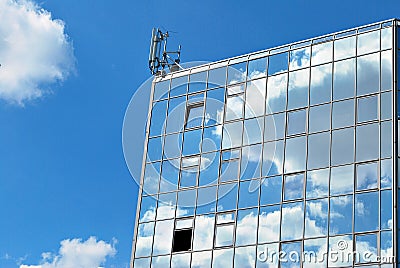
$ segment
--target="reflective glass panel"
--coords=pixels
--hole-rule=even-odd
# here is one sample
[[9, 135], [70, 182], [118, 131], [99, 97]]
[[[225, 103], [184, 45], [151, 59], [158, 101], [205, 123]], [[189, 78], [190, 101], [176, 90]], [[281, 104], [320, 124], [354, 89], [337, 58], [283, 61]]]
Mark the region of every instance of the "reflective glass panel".
[[302, 261], [300, 257], [301, 255], [302, 243], [300, 242], [292, 242], [288, 243], [282, 243], [281, 246], [281, 250], [284, 252], [290, 253], [286, 257], [280, 260], [280, 267], [283, 268], [293, 268], [297, 267], [299, 268], [301, 267], [301, 263]]
[[257, 245], [257, 254], [256, 267], [259, 268], [278, 268], [278, 259], [276, 256], [276, 252], [279, 252], [279, 243], [273, 243], [269, 244]]
[[355, 125], [354, 124], [354, 99], [349, 99], [351, 100], [347, 100], [333, 103], [332, 114], [332, 127], [334, 128], [338, 128]]
[[194, 73], [190, 75], [190, 81], [189, 88], [188, 92], [191, 93], [204, 90], [207, 88], [207, 72], [201, 72], [197, 73]]
[[155, 136], [160, 135], [163, 133], [165, 125], [166, 118], [167, 100], [159, 102], [153, 104], [152, 112], [152, 116], [150, 126], [150, 136]]
[[302, 48], [290, 51], [290, 58], [289, 69], [292, 70], [298, 69], [301, 68], [308, 67], [310, 63], [310, 47], [305, 47], [303, 48]]
[[201, 145], [202, 133], [202, 129], [197, 129], [199, 130], [188, 131], [184, 133], [184, 141], [183, 145], [182, 154], [183, 156], [195, 154], [199, 154], [200, 153]]
[[346, 58], [355, 56], [356, 52], [356, 38], [357, 37], [354, 36], [350, 37], [337, 40], [334, 43], [334, 56], [335, 60], [338, 60]]
[[300, 239], [303, 234], [303, 223], [304, 215], [303, 206], [303, 202], [296, 202], [294, 203], [282, 204], [282, 213], [281, 236], [281, 240], [289, 240]]
[[379, 53], [375, 53], [370, 55], [362, 56], [357, 58], [357, 95], [361, 95], [380, 91], [379, 90], [379, 77], [380, 73], [379, 62]]
[[142, 258], [140, 259], [135, 259], [134, 262], [134, 267], [137, 268], [146, 268], [150, 267], [150, 262], [151, 258]]
[[170, 80], [166, 80], [159, 82], [155, 84], [154, 96], [153, 98], [155, 101], [161, 99], [167, 98], [168, 96]]
[[370, 192], [368, 193], [356, 194], [355, 199], [355, 232], [361, 232], [368, 231], [377, 230], [379, 225], [379, 192]]
[[184, 94], [187, 92], [188, 80], [188, 76], [180, 76], [182, 77], [173, 78], [171, 79], [170, 96], [171, 97], [172, 97]]
[[150, 223], [139, 224], [137, 233], [136, 244], [135, 258], [147, 256], [151, 255], [152, 246], [154, 231], [154, 222], [150, 222]]
[[223, 67], [219, 68], [209, 69], [208, 80], [208, 88], [212, 88], [220, 86], [224, 86], [226, 81], [226, 67]]
[[306, 208], [305, 231], [305, 237], [309, 238], [310, 237], [328, 236], [328, 199], [327, 199], [323, 199], [308, 201], [306, 203]]
[[198, 189], [197, 196], [196, 214], [202, 214], [206, 213], [215, 212], [216, 204], [216, 186], [211, 186], [213, 187], [200, 188]]
[[[329, 256], [333, 256], [339, 252], [340, 256], [345, 256], [342, 258], [328, 258], [328, 267], [347, 267], [352, 266], [354, 253], [353, 255], [353, 240], [351, 235], [341, 235], [343, 236], [329, 237], [328, 257]], [[370, 268], [377, 268], [379, 267], [367, 266]]]
[[218, 150], [221, 148], [221, 127], [216, 126], [218, 127], [214, 127], [204, 128], [203, 130], [202, 149], [202, 153]]
[[268, 176], [282, 174], [283, 170], [283, 159], [284, 145], [283, 141], [274, 141], [276, 142], [272, 142], [266, 143], [264, 144], [263, 153], [263, 157], [262, 176]]
[[262, 144], [258, 144], [256, 145], [248, 146], [243, 148], [242, 153], [240, 172], [240, 180], [243, 180], [257, 178], [261, 177], [261, 171], [262, 149]]
[[224, 93], [224, 88], [218, 88], [218, 89], [207, 91], [206, 108], [204, 119], [204, 125], [207, 126], [218, 124], [222, 124], [223, 119], [225, 92]]
[[289, 74], [288, 101], [288, 109], [293, 109], [306, 106], [308, 105], [308, 91], [310, 74], [310, 68], [301, 70], [297, 71], [291, 72]]
[[142, 197], [141, 204], [140, 212], [139, 217], [139, 222], [155, 221], [155, 215], [157, 203], [156, 197], [154, 196], [144, 196], [146, 197]]
[[210, 251], [206, 251], [204, 252], [193, 252], [192, 255], [192, 263], [191, 261], [192, 268], [202, 268], [211, 267], [211, 258], [212, 252]]
[[243, 62], [239, 63], [231, 65], [228, 66], [228, 77], [227, 84], [233, 84], [245, 81], [246, 77], [246, 62]]
[[261, 58], [257, 59], [249, 61], [248, 66], [248, 78], [251, 79], [255, 79], [266, 75], [267, 65], [267, 58]]
[[176, 189], [178, 185], [179, 171], [179, 162], [176, 158], [172, 160], [167, 160], [162, 162], [162, 175], [160, 183], [160, 192], [164, 192], [174, 190]]
[[225, 121], [228, 121], [236, 119], [243, 118], [243, 108], [244, 102], [242, 94], [237, 96], [229, 97], [227, 99], [225, 114]]
[[314, 67], [311, 68], [311, 73], [310, 96], [310, 105], [317, 104], [331, 101], [332, 83], [332, 63]]
[[175, 215], [176, 195], [176, 193], [169, 193], [167, 194], [160, 194], [158, 198], [157, 219], [158, 220], [173, 218]]
[[307, 140], [305, 136], [301, 136], [303, 137], [292, 138], [286, 140], [285, 161], [285, 172], [296, 172], [300, 171], [305, 170], [306, 162], [306, 148]]
[[386, 92], [381, 94], [381, 120], [383, 120], [391, 118], [392, 110], [392, 93], [390, 92]]
[[176, 216], [179, 217], [186, 216], [190, 216], [194, 215], [194, 210], [196, 202], [196, 191], [197, 190], [193, 189], [192, 190], [180, 191], [178, 192], [177, 211]]
[[256, 143], [261, 143], [263, 139], [264, 122], [264, 118], [252, 118], [254, 119], [245, 120], [244, 123], [244, 128], [243, 145], [255, 144]]
[[274, 206], [260, 207], [259, 218], [258, 241], [258, 243], [274, 242], [279, 240], [280, 218], [281, 211], [280, 210], [280, 205], [276, 205]]
[[391, 157], [392, 155], [392, 147], [393, 143], [392, 134], [392, 121], [381, 122], [381, 157]]
[[392, 51], [386, 51], [381, 53], [381, 89], [382, 91], [392, 89]]
[[218, 200], [217, 207], [217, 211], [224, 211], [236, 209], [237, 198], [238, 186], [235, 182], [234, 184], [228, 184], [220, 185], [218, 189], [218, 195], [217, 202]]
[[328, 192], [329, 188], [328, 189], [329, 177], [329, 169], [323, 169], [321, 170], [311, 171], [307, 173], [306, 192], [306, 198], [314, 198], [328, 196]]
[[158, 257], [152, 257], [152, 259], [151, 268], [166, 268], [170, 267], [170, 256], [160, 256]]
[[186, 98], [185, 96], [177, 98], [171, 99], [170, 99], [169, 103], [168, 112], [168, 116], [166, 130], [166, 134], [170, 133], [182, 131], [183, 127], [184, 127], [185, 117], [186, 102]]
[[329, 166], [330, 160], [330, 153], [329, 155], [330, 147], [330, 132], [325, 132], [323, 133], [316, 134], [308, 136], [308, 161], [307, 168], [310, 169], [325, 167]]
[[182, 135], [180, 132], [179, 134], [175, 134], [164, 136], [163, 135], [164, 143], [164, 156], [163, 154], [164, 159], [167, 158], [175, 158], [180, 156], [182, 143]]
[[152, 138], [148, 140], [147, 160], [148, 161], [156, 161], [161, 159], [162, 155], [162, 141], [161, 137], [156, 137], [158, 138]]
[[316, 132], [327, 130], [330, 128], [331, 110], [330, 112], [331, 106], [330, 104], [326, 104], [324, 105], [311, 107], [309, 111], [309, 133]]
[[193, 237], [193, 249], [196, 250], [201, 250], [212, 249], [213, 247], [213, 235], [214, 237], [213, 231], [209, 231], [214, 229], [214, 214], [210, 215], [207, 215], [197, 216], [195, 220], [195, 225]]
[[354, 178], [354, 170], [353, 165], [347, 165], [349, 166], [345, 166], [335, 167], [331, 168], [331, 174], [330, 191], [331, 195], [342, 194], [350, 193], [353, 192]]
[[283, 53], [279, 54], [276, 54], [269, 57], [268, 74], [270, 76], [277, 73], [284, 71], [286, 71], [288, 68], [288, 53]]
[[381, 48], [382, 50], [391, 48], [392, 46], [392, 28], [390, 27], [381, 30]]
[[203, 185], [213, 184], [217, 183], [218, 179], [219, 169], [219, 153], [210, 153], [208, 154], [203, 154], [201, 158], [201, 162], [199, 178], [199, 186], [205, 186]]
[[346, 128], [348, 129], [343, 129], [332, 132], [332, 139], [331, 160], [331, 164], [336, 165], [350, 163], [354, 161], [354, 128]]
[[231, 249], [222, 249], [213, 251], [213, 263], [212, 267], [217, 267], [232, 268], [233, 266], [233, 248], [229, 248]]
[[357, 165], [357, 190], [373, 189], [378, 187], [378, 165], [377, 161], [372, 163], [364, 164]]
[[[380, 246], [381, 252], [380, 250], [380, 255], [383, 257], [390, 257], [394, 256], [393, 252], [392, 233], [391, 231], [384, 231], [386, 232], [381, 232]], [[389, 268], [393, 265], [391, 264], [385, 264], [387, 265], [382, 264], [381, 267], [384, 268]], [[391, 261], [386, 261], [389, 262]]]
[[241, 146], [242, 140], [242, 131], [243, 123], [244, 122], [240, 121], [239, 122], [229, 123], [230, 124], [225, 124], [223, 130], [222, 149], [234, 148], [235, 147]]
[[264, 141], [270, 141], [274, 140], [281, 139], [284, 137], [285, 133], [285, 129], [286, 123], [285, 125], [286, 118], [285, 113], [280, 113], [278, 114], [270, 115], [265, 117], [265, 126]]
[[286, 98], [287, 78], [287, 74], [283, 74], [274, 76], [268, 78], [267, 83], [267, 95], [266, 112], [269, 113], [281, 112], [281, 111], [285, 110], [286, 106]]
[[350, 59], [337, 62], [334, 63], [334, 74], [333, 95], [333, 99], [336, 100], [353, 97], [355, 93], [355, 59]]
[[190, 267], [190, 262], [191, 254], [189, 253], [185, 253], [187, 254], [176, 254], [172, 255], [171, 262], [171, 268], [177, 268], [186, 267]]
[[342, 196], [334, 197], [330, 198], [330, 216], [329, 233], [332, 235], [337, 234], [352, 233], [352, 221], [351, 221], [353, 213], [353, 195], [348, 195], [346, 196]]
[[234, 228], [234, 224], [229, 224], [227, 225], [218, 225], [216, 228], [216, 232], [215, 247], [229, 246], [233, 244]]
[[154, 238], [153, 251], [153, 255], [169, 254], [171, 252], [171, 248], [173, 237], [174, 221], [172, 220], [168, 220], [164, 221], [157, 221], [156, 224]]
[[392, 193], [391, 189], [386, 191], [382, 191], [381, 194], [381, 225], [381, 229], [392, 229], [393, 227], [392, 211], [393, 207], [392, 197]]
[[237, 267], [247, 268], [251, 268], [255, 267], [256, 253], [256, 247], [254, 246], [249, 246], [245, 247], [235, 248], [235, 253], [234, 266]]
[[311, 61], [312, 65], [316, 65], [328, 62], [331, 62], [333, 57], [333, 42], [326, 42], [321, 44], [313, 45], [312, 48], [312, 56]]
[[358, 35], [357, 50], [358, 55], [364, 54], [372, 52], [377, 51], [380, 49], [380, 30]]
[[257, 239], [258, 212], [258, 208], [252, 208], [254, 209], [240, 210], [239, 209], [237, 219], [236, 236], [236, 240], [235, 245], [238, 246], [248, 245], [255, 244]]
[[[356, 263], [369, 263], [372, 261], [377, 261], [378, 250], [377, 247], [378, 242], [377, 241], [377, 235], [375, 232], [374, 234], [358, 235], [356, 237], [356, 252], [358, 252], [361, 254], [358, 256], [356, 256]], [[368, 253], [368, 255], [365, 254], [366, 250]]]
[[373, 120], [377, 120], [378, 118], [378, 97], [376, 96], [370, 96], [372, 97], [360, 98], [358, 100], [357, 112], [358, 122], [363, 122]]
[[288, 130], [287, 136], [303, 133], [307, 132], [306, 131], [307, 115], [306, 109], [301, 109], [303, 110], [300, 110], [288, 113]]
[[285, 176], [284, 187], [284, 200], [290, 200], [303, 198], [304, 184], [304, 174], [302, 173], [300, 174], [293, 175], [287, 176]]
[[384, 160], [381, 160], [381, 168], [380, 173], [381, 179], [380, 177], [381, 183], [381, 188], [391, 188], [392, 186], [392, 176], [392, 159], [388, 159]]
[[313, 252], [309, 254], [305, 254], [303, 265], [304, 268], [309, 268], [315, 267], [316, 262], [317, 263], [322, 266], [326, 267], [326, 263], [327, 261], [325, 257], [326, 252], [328, 252], [327, 243], [327, 239], [325, 238], [321, 238], [317, 239], [309, 239], [304, 241], [304, 253], [307, 252]]
[[264, 205], [273, 204], [281, 202], [282, 188], [282, 176], [274, 176], [276, 177], [271, 177], [263, 179], [262, 180], [260, 198], [260, 205]]
[[160, 164], [161, 163], [157, 162], [156, 163], [148, 164], [146, 166], [143, 185], [143, 190], [145, 194], [153, 194], [157, 193], [159, 184], [160, 170]]
[[239, 200], [238, 207], [239, 208], [244, 208], [258, 206], [258, 202], [260, 190], [260, 181], [258, 180], [251, 180], [253, 181], [248, 181], [240, 182]]
[[259, 80], [254, 80], [247, 83], [246, 90], [245, 116], [245, 118], [250, 118], [264, 115], [264, 111], [266, 91], [266, 79], [257, 79]]
[[379, 124], [370, 124], [368, 125], [358, 126], [356, 130], [357, 135], [356, 140], [357, 138], [356, 145], [356, 161], [363, 161], [375, 159], [379, 158]]
[[227, 161], [222, 163], [221, 168], [220, 178], [220, 182], [231, 181], [237, 180], [238, 179], [239, 167], [239, 159], [234, 159], [236, 160]]

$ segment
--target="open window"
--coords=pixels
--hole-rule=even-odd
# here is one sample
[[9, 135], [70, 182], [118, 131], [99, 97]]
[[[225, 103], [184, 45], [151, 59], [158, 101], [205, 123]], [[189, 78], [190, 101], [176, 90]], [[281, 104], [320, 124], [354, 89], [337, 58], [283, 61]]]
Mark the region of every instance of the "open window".
[[220, 177], [220, 181], [222, 182], [229, 181], [233, 181], [238, 179], [239, 168], [240, 164], [240, 152], [239, 148], [234, 150], [229, 150], [223, 151], [222, 155], [222, 159]]
[[177, 219], [176, 223], [173, 240], [172, 252], [176, 252], [189, 251], [191, 250], [192, 239], [193, 229], [193, 220], [191, 217], [190, 219], [178, 220]]
[[185, 128], [193, 128], [202, 126], [203, 119], [204, 115], [204, 105], [205, 103], [204, 98], [204, 94], [202, 93], [203, 94], [199, 94], [191, 96], [190, 96], [187, 103], [185, 121]]

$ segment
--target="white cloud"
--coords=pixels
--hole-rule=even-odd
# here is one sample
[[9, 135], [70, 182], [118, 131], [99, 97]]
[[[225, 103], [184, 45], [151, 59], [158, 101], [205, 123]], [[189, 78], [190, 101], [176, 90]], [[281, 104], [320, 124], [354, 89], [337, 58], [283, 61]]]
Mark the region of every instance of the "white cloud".
[[0, 98], [12, 103], [22, 105], [27, 101], [36, 99], [52, 91], [47, 87], [52, 83], [65, 80], [68, 75], [74, 71], [75, 60], [73, 54], [73, 48], [68, 36], [64, 33], [65, 25], [63, 21], [53, 19], [50, 12], [46, 11], [30, 0], [0, 0], [0, 16], [1, 20], [0, 27]]
[[67, 239], [60, 242], [61, 246], [58, 254], [54, 254], [47, 252], [42, 253], [42, 257], [41, 264], [35, 265], [28, 265], [24, 264], [20, 265], [20, 268], [72, 268], [70, 267], [79, 268], [96, 268], [105, 263], [107, 257], [111, 257], [116, 254], [115, 243], [118, 241], [114, 240], [111, 244], [101, 240], [97, 241], [97, 237], [91, 237], [87, 240], [82, 242], [82, 239]]

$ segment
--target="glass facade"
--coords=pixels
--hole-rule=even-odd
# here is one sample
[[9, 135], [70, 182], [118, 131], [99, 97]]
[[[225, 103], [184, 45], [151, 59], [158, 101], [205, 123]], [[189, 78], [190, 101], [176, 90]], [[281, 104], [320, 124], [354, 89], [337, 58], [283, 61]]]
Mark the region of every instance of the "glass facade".
[[184, 70], [154, 79], [147, 143], [132, 254], [132, 264], [135, 268], [219, 267], [395, 267], [396, 244], [397, 157], [396, 88], [397, 36], [398, 20], [390, 20], [227, 60]]

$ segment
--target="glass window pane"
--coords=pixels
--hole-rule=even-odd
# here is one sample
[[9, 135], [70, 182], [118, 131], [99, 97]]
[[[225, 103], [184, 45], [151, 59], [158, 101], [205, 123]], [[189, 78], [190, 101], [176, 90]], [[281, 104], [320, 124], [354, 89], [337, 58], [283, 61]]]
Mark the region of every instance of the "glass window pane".
[[284, 200], [290, 200], [299, 199], [303, 198], [304, 184], [304, 174], [302, 173], [300, 174], [292, 175], [284, 177]]
[[216, 204], [216, 186], [211, 186], [213, 187], [199, 188], [198, 187], [197, 197], [196, 214], [202, 214], [206, 213], [215, 212]]
[[309, 239], [304, 241], [304, 252], [311, 252], [315, 253], [314, 255], [310, 254], [306, 255], [303, 263], [303, 267], [306, 268], [310, 268], [315, 267], [316, 262], [317, 264], [326, 267], [327, 258], [325, 258], [325, 254], [328, 252], [327, 243], [327, 239], [325, 238], [321, 238], [317, 239]]
[[281, 202], [282, 188], [282, 176], [277, 176], [273, 177], [262, 179], [261, 187], [260, 200], [260, 205], [263, 206], [261, 205], [275, 204]]
[[204, 128], [203, 130], [202, 147], [202, 151], [203, 153], [213, 151], [220, 150], [221, 146], [221, 134], [220, 136], [221, 128], [219, 127], [210, 127], [208, 128]]
[[368, 32], [370, 33], [361, 34], [358, 36], [357, 51], [358, 55], [364, 54], [372, 52], [377, 51], [380, 49], [380, 31], [378, 30], [379, 31]]
[[284, 137], [285, 133], [285, 125], [286, 127], [285, 120], [286, 118], [285, 113], [280, 113], [278, 114], [270, 115], [265, 117], [265, 126], [264, 141], [270, 141], [274, 140], [281, 139]]
[[173, 237], [174, 221], [172, 220], [167, 220], [165, 221], [157, 221], [156, 224], [154, 238], [153, 251], [153, 255], [156, 255], [167, 254], [171, 253], [171, 249]]
[[204, 125], [207, 126], [218, 124], [222, 124], [223, 120], [224, 104], [225, 95], [224, 88], [218, 88], [218, 89], [207, 91], [206, 108], [204, 119]]
[[312, 237], [327, 236], [328, 234], [328, 199], [323, 199], [308, 201], [306, 203], [306, 208], [305, 231], [305, 237], [310, 238], [308, 237]]
[[372, 163], [364, 164], [357, 165], [357, 190], [373, 189], [378, 187], [378, 165], [377, 161]]
[[154, 95], [153, 99], [156, 100], [163, 99], [168, 97], [169, 88], [170, 80], [166, 80], [159, 82], [155, 84]]
[[347, 166], [335, 167], [331, 168], [331, 172], [330, 191], [331, 195], [341, 194], [345, 194], [353, 192], [354, 178], [354, 172], [353, 165], [349, 165]]
[[184, 127], [185, 117], [186, 101], [186, 97], [183, 96], [178, 98], [170, 99], [168, 109], [168, 116], [166, 130], [166, 134], [170, 133], [182, 131]]
[[225, 121], [228, 121], [236, 119], [243, 118], [243, 108], [244, 102], [243, 97], [242, 95], [238, 95], [240, 96], [228, 97], [227, 100], [225, 114]]
[[311, 61], [312, 65], [316, 65], [328, 62], [331, 62], [333, 57], [333, 42], [326, 42], [321, 44], [313, 45], [312, 48], [312, 56]]
[[203, 154], [201, 158], [201, 162], [199, 178], [199, 186], [205, 186], [203, 185], [213, 184], [217, 183], [218, 179], [219, 169], [219, 153], [213, 152], [215, 153]]
[[233, 84], [245, 81], [246, 77], [246, 62], [243, 62], [239, 63], [231, 65], [228, 66], [228, 77], [227, 84]]
[[284, 111], [286, 107], [286, 100], [287, 78], [287, 74], [283, 74], [274, 76], [268, 78], [267, 83], [267, 95], [266, 112], [269, 113], [274, 113]]
[[164, 136], [163, 135], [164, 143], [164, 153], [163, 155], [164, 159], [167, 158], [175, 158], [180, 156], [182, 143], [182, 135], [180, 132], [179, 134], [175, 134]]
[[260, 181], [258, 180], [254, 180], [250, 181], [240, 182], [239, 199], [238, 208], [242, 208], [253, 207], [258, 206], [259, 193], [260, 189]]
[[352, 221], [351, 221], [353, 213], [353, 195], [348, 195], [346, 196], [342, 196], [334, 197], [330, 198], [330, 217], [329, 232], [331, 235], [348, 233], [352, 233]]
[[300, 171], [305, 170], [306, 162], [306, 145], [307, 141], [305, 136], [300, 137], [288, 139], [287, 139], [286, 143], [285, 158], [285, 172], [289, 173], [292, 172], [296, 172]]
[[202, 130], [200, 129], [198, 130], [188, 131], [184, 133], [184, 141], [183, 145], [182, 154], [183, 156], [195, 154], [199, 154], [200, 153], [202, 134]]
[[304, 133], [306, 132], [307, 115], [306, 110], [307, 109], [301, 109], [303, 110], [300, 110], [288, 113], [288, 131], [287, 136]]
[[177, 211], [176, 216], [179, 217], [186, 216], [190, 216], [194, 215], [194, 210], [196, 202], [196, 191], [197, 190], [193, 189], [192, 190], [180, 191], [178, 192]]
[[258, 244], [263, 243], [279, 241], [280, 218], [281, 211], [280, 210], [280, 205], [276, 205], [274, 206], [260, 207], [259, 218], [258, 240]]
[[391, 188], [392, 186], [393, 175], [392, 174], [392, 159], [387, 159], [385, 160], [381, 160], [381, 168], [380, 173], [381, 179], [380, 177], [381, 183], [381, 188]]
[[266, 79], [264, 78], [265, 79], [260, 79], [251, 81], [247, 83], [246, 90], [245, 116], [245, 118], [250, 118], [264, 115], [265, 111], [264, 112], [266, 89]]
[[203, 117], [204, 109], [204, 103], [202, 103], [198, 105], [200, 106], [191, 106], [187, 107], [187, 114], [188, 114], [186, 122], [186, 128], [190, 128], [202, 126]]
[[282, 204], [282, 213], [281, 236], [281, 240], [289, 240], [300, 239], [303, 235], [303, 218], [304, 220], [303, 202], [296, 202], [294, 203]]
[[393, 227], [392, 210], [393, 206], [392, 197], [392, 193], [391, 189], [386, 191], [382, 191], [381, 194], [381, 225], [381, 229], [392, 229]]
[[254, 209], [240, 210], [238, 212], [237, 222], [236, 235], [236, 240], [235, 245], [238, 246], [248, 245], [255, 244], [256, 242], [257, 236], [258, 214], [258, 210], [259, 209], [255, 208]]
[[230, 124], [225, 124], [223, 130], [222, 149], [227, 149], [236, 147], [241, 146], [242, 140], [242, 131], [243, 123], [244, 122], [240, 121], [239, 122], [229, 123]]
[[[381, 249], [380, 253], [383, 260], [383, 257], [387, 257], [387, 259], [388, 259], [394, 256], [393, 251], [392, 232], [390, 231], [384, 231], [386, 232], [381, 232], [380, 249]], [[381, 267], [384, 268], [389, 268], [393, 265], [391, 264], [385, 264], [387, 265], [382, 264]]]
[[280, 54], [276, 54], [269, 57], [268, 74], [270, 76], [277, 73], [285, 71], [288, 69], [288, 53], [282, 53]]
[[306, 106], [308, 105], [308, 91], [310, 75], [310, 69], [308, 68], [302, 70], [291, 72], [289, 74], [288, 100], [288, 109], [293, 109]]
[[307, 173], [306, 192], [306, 198], [312, 198], [323, 197], [328, 196], [328, 192], [329, 188], [328, 189], [329, 179], [329, 169], [323, 169], [321, 170], [311, 171]]
[[279, 243], [273, 243], [269, 244], [257, 245], [257, 256], [258, 254], [256, 265], [257, 268], [278, 268], [278, 262], [279, 258], [276, 257], [276, 253], [279, 252]]
[[393, 144], [392, 133], [392, 121], [381, 122], [381, 157], [391, 157], [392, 155], [392, 148]]
[[229, 246], [233, 244], [234, 226], [234, 224], [230, 224], [228, 225], [221, 225], [216, 227], [216, 232], [215, 247]]
[[375, 53], [357, 58], [357, 96], [361, 95], [376, 92], [378, 92], [380, 87], [379, 76], [380, 72], [379, 63], [379, 53]]
[[212, 267], [217, 267], [232, 268], [233, 266], [233, 252], [234, 252], [233, 248], [229, 248], [231, 249], [222, 249], [213, 251], [213, 263]]
[[193, 252], [192, 254], [192, 258], [191, 267], [194, 268], [202, 268], [202, 267], [206, 268], [210, 268], [211, 266], [211, 262], [212, 252], [210, 251], [207, 251], [203, 252]]
[[[367, 263], [374, 262], [378, 261], [377, 257], [378, 253], [377, 244], [378, 244], [377, 239], [377, 235], [375, 232], [374, 234], [358, 235], [356, 237], [356, 252], [358, 252], [361, 254], [358, 256], [356, 256], [356, 263]], [[368, 254], [364, 253], [368, 252]]]
[[356, 139], [356, 161], [363, 161], [375, 159], [379, 158], [379, 124], [368, 124], [370, 125], [359, 126], [356, 130], [357, 135]]
[[220, 182], [233, 181], [234, 181], [238, 180], [239, 166], [239, 160], [237, 159], [234, 160], [225, 162], [222, 163], [221, 167]]
[[235, 183], [231, 184], [228, 184], [220, 185], [218, 189], [218, 195], [217, 200], [218, 202], [217, 207], [217, 211], [224, 211], [237, 209], [236, 208], [237, 199], [238, 185]]
[[317, 104], [331, 101], [332, 83], [332, 63], [314, 67], [311, 68], [311, 73], [310, 96], [310, 105]]
[[266, 74], [267, 62], [267, 58], [260, 58], [248, 62], [248, 78], [250, 79], [254, 79], [265, 76]]
[[211, 69], [209, 70], [208, 79], [208, 88], [212, 88], [216, 87], [225, 86], [226, 78], [226, 67], [223, 67], [219, 68]]
[[330, 104], [326, 104], [324, 105], [311, 107], [309, 113], [309, 133], [322, 131], [326, 130], [330, 130], [331, 112], [330, 110], [331, 106]]
[[280, 267], [283, 268], [290, 268], [301, 267], [301, 263], [302, 261], [300, 256], [301, 256], [302, 243], [300, 242], [292, 242], [288, 243], [282, 243], [281, 246], [281, 250], [284, 252], [288, 253], [288, 255], [285, 259], [281, 260], [280, 261]]
[[256, 143], [261, 143], [263, 139], [264, 122], [264, 118], [252, 118], [254, 119], [245, 120], [244, 123], [243, 145], [255, 144]]
[[158, 138], [152, 138], [148, 140], [147, 160], [148, 162], [153, 161], [161, 160], [162, 154], [162, 141], [161, 137], [156, 137]]
[[270, 176], [275, 175], [282, 174], [283, 170], [283, 159], [284, 145], [283, 141], [276, 141], [274, 142], [265, 143], [264, 145], [263, 152], [263, 157], [262, 176]]
[[334, 56], [335, 60], [338, 60], [346, 58], [355, 56], [356, 52], [356, 36], [351, 36], [353, 37], [349, 37], [338, 40], [335, 41], [334, 46]]
[[334, 63], [334, 76], [333, 95], [333, 99], [336, 100], [353, 97], [355, 92], [355, 59], [350, 59], [337, 62]]
[[354, 124], [354, 99], [338, 102], [333, 103], [332, 120], [332, 127], [334, 128], [338, 128], [355, 125]]
[[241, 165], [240, 180], [243, 180], [257, 178], [261, 177], [261, 171], [262, 149], [262, 144], [258, 144], [256, 145], [248, 146], [243, 148], [242, 152]]
[[[341, 235], [343, 236], [329, 237], [328, 257], [329, 256], [333, 256], [336, 254], [345, 257], [336, 259], [332, 258], [328, 258], [328, 267], [347, 267], [352, 266], [354, 257], [353, 250], [353, 240], [351, 235]], [[377, 267], [368, 267], [371, 268], [379, 268]]]
[[190, 262], [191, 254], [189, 253], [185, 253], [187, 254], [176, 254], [172, 255], [171, 264], [171, 268], [189, 267], [190, 267]]
[[386, 51], [381, 53], [381, 89], [382, 91], [392, 89], [392, 51]]
[[331, 160], [331, 164], [336, 165], [350, 163], [354, 161], [354, 128], [346, 128], [348, 129], [343, 129], [332, 132], [332, 139]]
[[190, 82], [188, 92], [191, 93], [204, 90], [207, 88], [207, 72], [200, 72], [198, 73], [194, 73], [190, 75]]
[[135, 259], [134, 262], [134, 267], [137, 268], [146, 268], [150, 267], [150, 262], [151, 258], [142, 258], [140, 259]]
[[256, 254], [256, 247], [254, 246], [249, 246], [245, 247], [235, 248], [235, 254], [234, 267], [248, 268], [252, 268], [255, 267], [255, 260], [257, 259]]
[[213, 231], [209, 231], [214, 229], [214, 214], [210, 215], [207, 215], [197, 216], [195, 220], [194, 236], [193, 241], [193, 249], [196, 250], [201, 250], [212, 249], [213, 247], [213, 235], [214, 237]]
[[381, 103], [380, 108], [381, 106], [381, 120], [390, 119], [392, 115], [392, 92], [386, 92], [381, 94]]
[[390, 27], [381, 30], [381, 48], [382, 50], [386, 49], [390, 49], [392, 46], [392, 27]]
[[166, 120], [167, 101], [163, 101], [159, 102], [153, 104], [151, 121], [150, 124], [150, 136], [156, 136], [161, 135], [164, 131], [165, 124]]
[[180, 76], [182, 77], [173, 78], [171, 79], [170, 96], [171, 97], [177, 96], [179, 95], [186, 94], [188, 85], [188, 76]]
[[308, 138], [308, 160], [307, 169], [313, 169], [318, 168], [325, 167], [329, 166], [330, 160], [330, 153], [329, 155], [330, 147], [330, 133], [328, 132], [318, 134], [310, 135]]
[[160, 194], [158, 200], [157, 216], [157, 220], [172, 218], [175, 216], [176, 194], [177, 193], [168, 193], [166, 194]]
[[154, 196], [144, 196], [146, 197], [142, 197], [141, 204], [140, 212], [139, 217], [139, 222], [155, 221], [155, 215], [157, 203], [156, 197]]
[[151, 268], [165, 268], [170, 267], [170, 256], [160, 256], [158, 257], [152, 257], [152, 259]]
[[289, 69], [292, 70], [293, 70], [306, 67], [309, 66], [310, 62], [310, 47], [304, 47], [306, 48], [302, 48], [290, 51], [290, 58]]
[[151, 255], [152, 246], [154, 231], [154, 222], [150, 222], [150, 223], [139, 224], [137, 232], [138, 232], [136, 240], [136, 245], [135, 258], [147, 256]]
[[172, 160], [167, 160], [162, 162], [162, 175], [160, 183], [160, 192], [164, 192], [171, 191], [177, 189], [178, 184], [179, 172], [179, 162], [176, 158]]
[[363, 122], [367, 121], [376, 120], [378, 119], [378, 98], [377, 96], [374, 96], [370, 97], [362, 98], [358, 99], [358, 106], [357, 112], [358, 122]]
[[145, 194], [153, 194], [157, 193], [159, 184], [160, 170], [160, 164], [158, 161], [157, 163], [147, 164], [146, 165], [143, 186], [143, 190]]
[[377, 230], [379, 225], [379, 217], [378, 219], [379, 211], [378, 212], [379, 204], [379, 196], [378, 192], [370, 192], [368, 193], [356, 194], [355, 199], [355, 232], [361, 232], [368, 231]]

